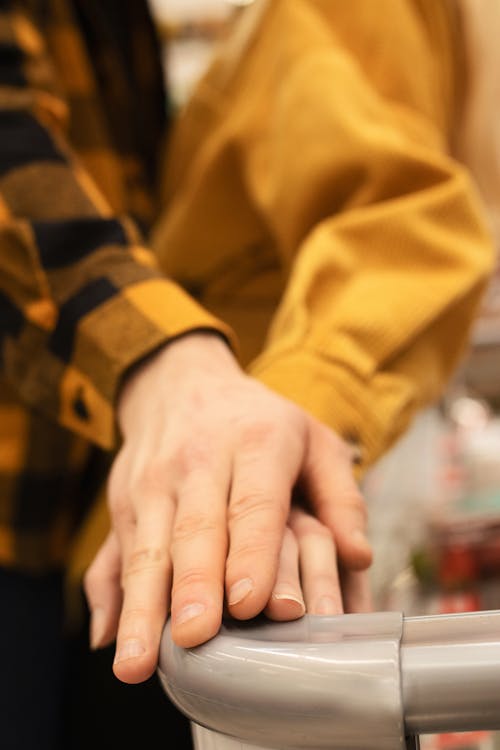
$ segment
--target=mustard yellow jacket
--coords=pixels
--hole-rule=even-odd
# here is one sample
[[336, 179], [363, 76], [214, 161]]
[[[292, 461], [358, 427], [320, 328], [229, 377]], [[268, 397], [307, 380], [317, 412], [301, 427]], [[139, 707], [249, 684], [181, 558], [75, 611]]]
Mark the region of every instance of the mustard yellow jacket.
[[418, 409], [438, 398], [464, 352], [495, 253], [470, 174], [454, 159], [454, 137], [466, 89], [461, 20], [452, 1], [438, 0], [257, 0], [242, 16], [181, 115], [170, 139], [163, 186], [164, 211], [152, 236], [163, 269], [236, 330], [249, 372], [362, 446], [367, 467], [407, 428]]

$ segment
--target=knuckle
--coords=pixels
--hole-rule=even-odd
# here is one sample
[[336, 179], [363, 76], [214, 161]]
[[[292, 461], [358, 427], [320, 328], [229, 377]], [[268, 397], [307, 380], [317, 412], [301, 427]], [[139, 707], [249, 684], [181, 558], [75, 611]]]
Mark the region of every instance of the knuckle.
[[140, 474], [136, 477], [131, 486], [131, 495], [134, 497], [146, 497], [151, 494], [156, 494], [165, 490], [168, 473], [165, 462], [156, 460], [151, 460], [143, 468]]
[[184, 477], [203, 469], [210, 465], [212, 452], [210, 445], [210, 439], [199, 437], [196, 439], [183, 440], [172, 452], [168, 460], [169, 465], [176, 477]]
[[361, 493], [355, 490], [347, 492], [343, 495], [341, 506], [343, 510], [347, 510], [351, 513], [355, 513], [364, 524], [366, 524], [368, 519], [368, 509], [364, 498]]
[[268, 560], [275, 550], [275, 540], [274, 535], [263, 529], [248, 532], [241, 543], [231, 547], [227, 559], [227, 565], [228, 571], [234, 564], [238, 565], [241, 560], [248, 561], [249, 559], [254, 562], [257, 560]]
[[180, 592], [184, 590], [191, 590], [194, 588], [206, 587], [209, 582], [209, 577], [205, 568], [199, 567], [192, 567], [181, 572], [177, 572], [174, 578], [172, 589], [172, 594], [174, 597]]
[[120, 616], [120, 635], [123, 635], [123, 630], [127, 631], [130, 623], [134, 623], [134, 626], [130, 629], [134, 632], [137, 632], [137, 622], [142, 621], [149, 620], [151, 611], [148, 607], [144, 606], [135, 605], [133, 606], [124, 606]]
[[124, 507], [126, 512], [134, 516], [135, 508], [143, 508], [157, 504], [159, 500], [163, 499], [167, 500], [170, 496], [169, 483], [170, 476], [166, 462], [153, 461], [145, 466], [132, 480], [121, 497], [115, 499], [115, 506], [119, 509]]
[[279, 425], [281, 421], [267, 418], [266, 419], [254, 420], [251, 423], [245, 424], [240, 428], [239, 441], [240, 447], [247, 450], [262, 449], [262, 445], [271, 441], [276, 433]]
[[147, 547], [143, 547], [132, 552], [125, 567], [123, 575], [124, 580], [130, 577], [152, 570], [165, 570], [169, 568], [170, 562], [170, 558], [167, 549]]
[[274, 498], [267, 492], [258, 489], [245, 492], [231, 499], [228, 510], [228, 522], [230, 526], [256, 516], [268, 517], [270, 513], [274, 513], [277, 509], [280, 515], [284, 515], [288, 509], [283, 502]]
[[364, 497], [356, 488], [348, 487], [338, 487], [334, 501], [330, 496], [324, 495], [320, 496], [317, 501], [318, 507], [322, 510], [344, 513], [346, 512], [359, 514], [361, 518], [366, 520], [368, 516], [367, 506]]
[[219, 527], [215, 520], [206, 515], [194, 514], [189, 514], [177, 519], [172, 534], [172, 544], [173, 546], [193, 539], [201, 535], [213, 534], [217, 532]]
[[364, 513], [366, 512], [366, 504], [364, 499], [362, 495], [358, 490], [354, 489], [346, 490], [342, 495], [342, 504]]

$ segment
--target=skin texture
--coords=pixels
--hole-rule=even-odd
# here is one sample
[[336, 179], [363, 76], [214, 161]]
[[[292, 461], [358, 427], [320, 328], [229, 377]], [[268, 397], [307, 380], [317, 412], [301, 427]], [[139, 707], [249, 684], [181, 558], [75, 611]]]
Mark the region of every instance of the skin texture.
[[[91, 612], [91, 644], [95, 649], [116, 640], [115, 675], [126, 683], [138, 683], [150, 677], [156, 668], [160, 638], [168, 614], [172, 619], [172, 637], [182, 647], [197, 646], [217, 634], [224, 612], [239, 619], [249, 619], [263, 611], [274, 620], [290, 620], [305, 613], [334, 614], [346, 611], [366, 611], [370, 606], [366, 570], [373, 554], [366, 538], [366, 508], [352, 472], [352, 449], [325, 426], [242, 371], [222, 339], [211, 334], [193, 333], [170, 343], [128, 376], [119, 400], [117, 413], [124, 441], [112, 468], [108, 488], [111, 531], [86, 574], [84, 585]], [[291, 502], [298, 489], [308, 504]]]

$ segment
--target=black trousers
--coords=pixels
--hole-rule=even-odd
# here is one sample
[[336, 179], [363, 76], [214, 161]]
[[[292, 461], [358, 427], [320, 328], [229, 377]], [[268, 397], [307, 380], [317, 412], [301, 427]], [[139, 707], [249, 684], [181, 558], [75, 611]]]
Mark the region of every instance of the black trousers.
[[192, 744], [189, 721], [170, 703], [156, 675], [141, 685], [126, 685], [117, 680], [112, 673], [113, 647], [93, 653], [88, 649], [88, 624], [84, 622], [81, 631], [68, 637], [63, 631], [64, 607], [61, 575], [53, 574], [39, 578], [0, 569], [0, 747], [4, 750], [106, 750], [116, 747], [125, 750], [165, 748], [174, 750], [192, 750]]

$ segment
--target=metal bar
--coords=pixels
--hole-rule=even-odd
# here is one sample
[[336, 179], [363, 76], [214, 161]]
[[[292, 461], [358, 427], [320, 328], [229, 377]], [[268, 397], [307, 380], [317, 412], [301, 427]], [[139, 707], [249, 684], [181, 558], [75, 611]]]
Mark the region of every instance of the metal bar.
[[401, 663], [403, 707], [407, 733], [419, 734], [463, 731], [500, 728], [500, 611], [408, 618], [404, 620], [401, 647]]
[[400, 612], [332, 617], [306, 617], [292, 623], [271, 623], [264, 621], [249, 623], [227, 622], [213, 640], [193, 650], [183, 650], [175, 646], [166, 627], [160, 653], [159, 676], [169, 696], [192, 721], [241, 742], [266, 748], [328, 748], [332, 750], [387, 750], [418, 747], [418, 735], [500, 728], [500, 611], [405, 618]]
[[216, 638], [192, 651], [176, 648], [167, 636], [162, 643], [159, 674], [164, 686], [174, 703], [193, 721], [207, 728], [262, 748], [296, 749], [323, 748], [327, 750], [404, 750], [404, 732], [401, 705], [401, 684], [399, 662], [399, 650], [402, 631], [402, 614], [393, 612], [335, 617], [305, 617], [291, 623], [271, 623], [263, 620], [259, 625], [229, 621]]

